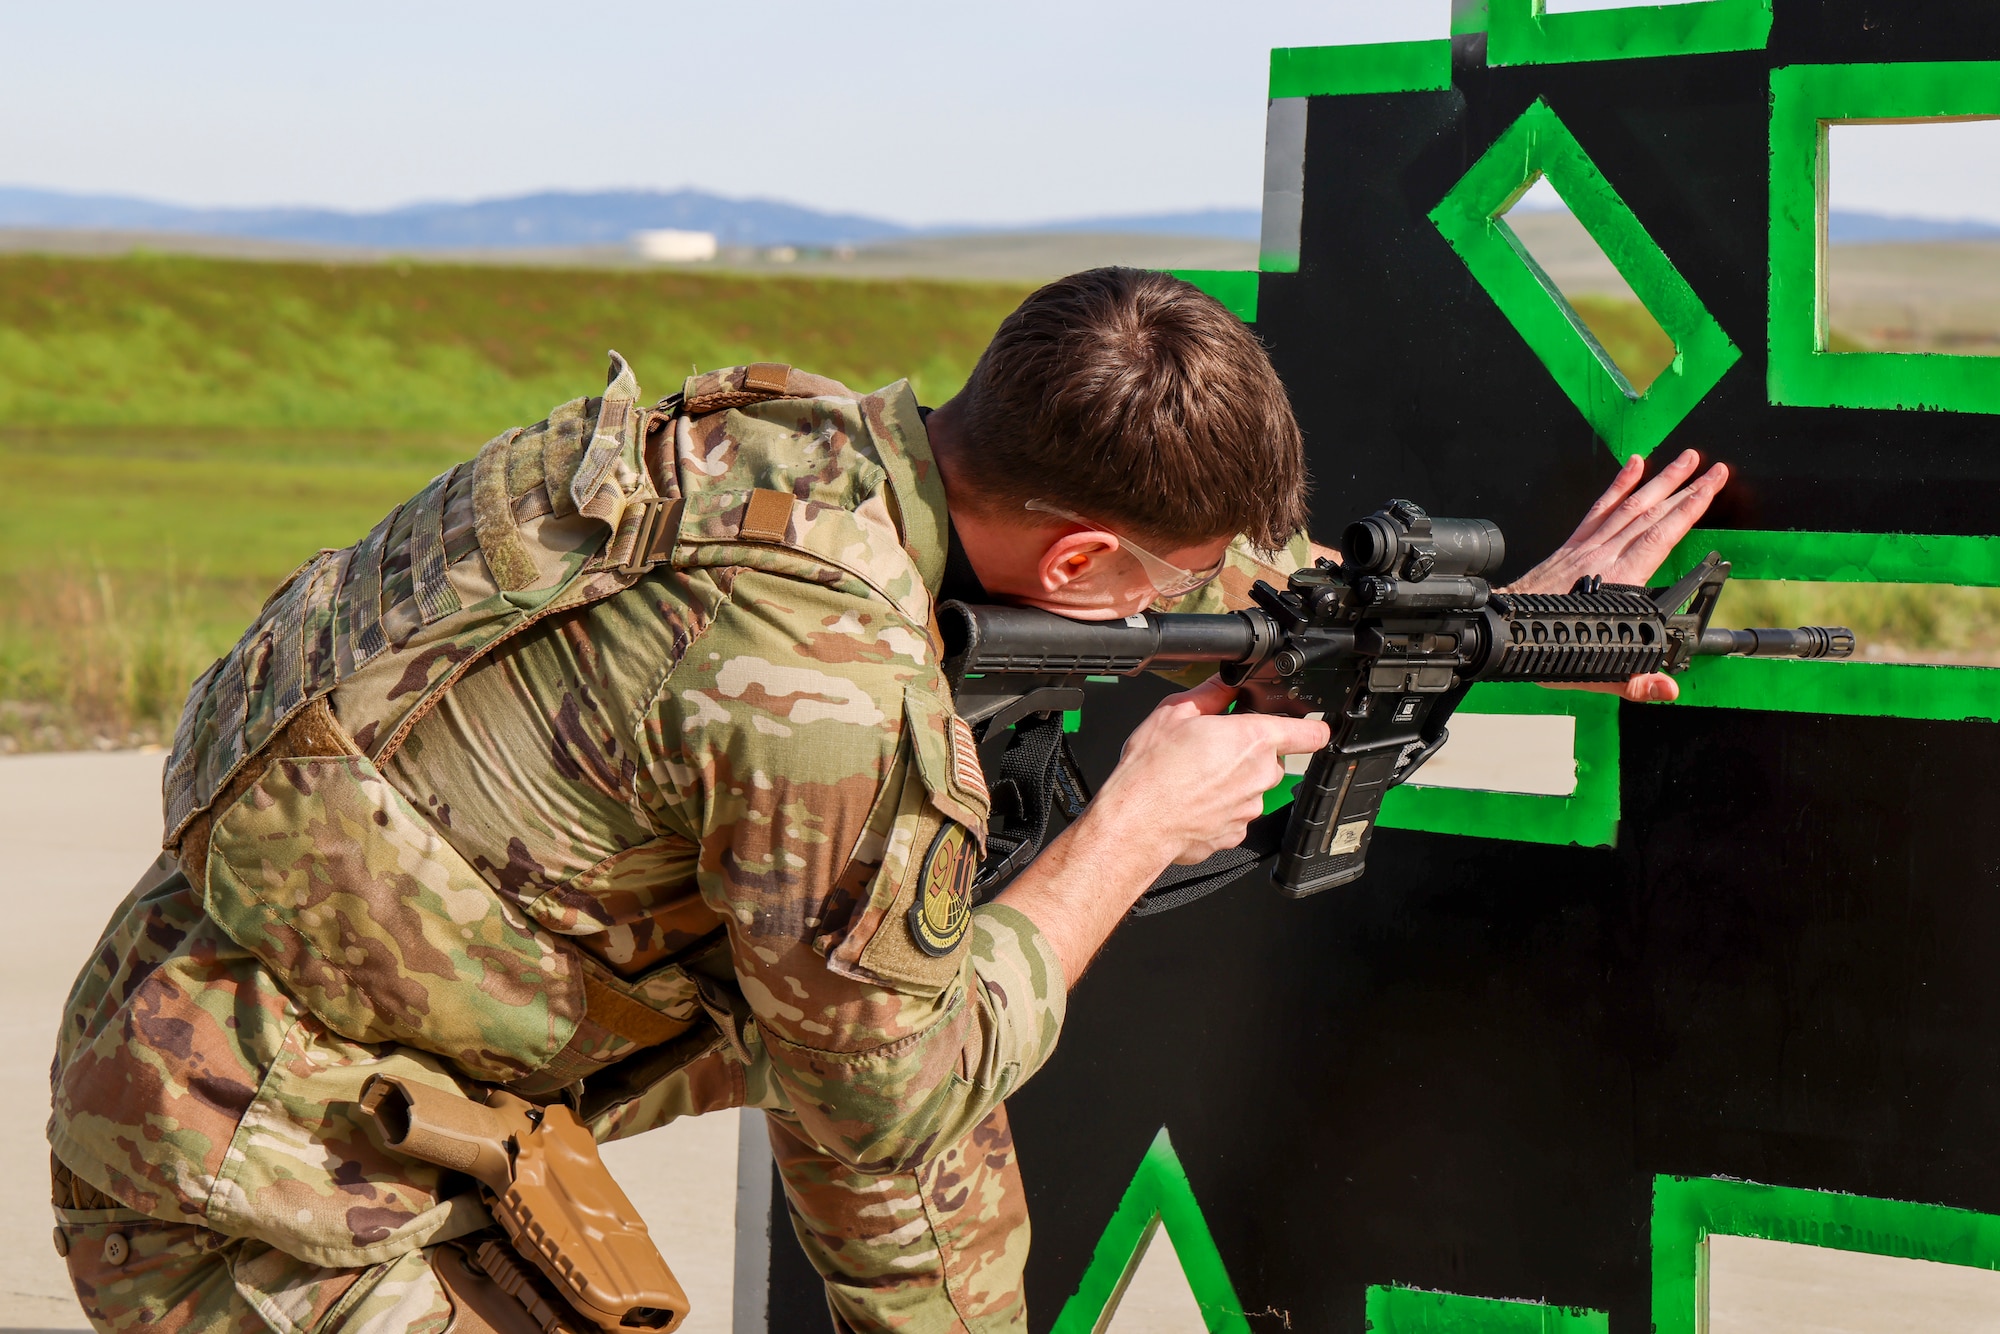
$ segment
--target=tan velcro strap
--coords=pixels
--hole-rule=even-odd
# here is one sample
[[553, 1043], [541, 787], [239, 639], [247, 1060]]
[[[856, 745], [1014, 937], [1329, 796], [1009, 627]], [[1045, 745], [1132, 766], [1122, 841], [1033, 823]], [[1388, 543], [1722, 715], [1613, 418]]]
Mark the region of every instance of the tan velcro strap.
[[752, 491], [747, 502], [739, 534], [744, 539], [777, 543], [786, 542], [793, 505], [793, 497], [787, 492], [759, 488]]
[[743, 390], [782, 396], [788, 392], [791, 369], [789, 365], [778, 363], [754, 363], [745, 368]]
[[624, 996], [585, 970], [583, 977], [586, 1018], [614, 1035], [643, 1047], [656, 1046], [682, 1034], [691, 1026], [688, 1021], [678, 1020]]

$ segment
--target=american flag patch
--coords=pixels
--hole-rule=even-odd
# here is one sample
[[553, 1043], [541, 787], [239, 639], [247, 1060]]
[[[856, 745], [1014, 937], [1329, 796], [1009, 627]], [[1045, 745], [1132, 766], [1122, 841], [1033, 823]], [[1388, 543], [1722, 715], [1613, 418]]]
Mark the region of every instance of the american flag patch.
[[952, 716], [949, 720], [949, 729], [952, 745], [952, 782], [966, 794], [975, 794], [982, 804], [990, 804], [990, 794], [984, 778], [977, 746], [969, 726], [960, 717]]

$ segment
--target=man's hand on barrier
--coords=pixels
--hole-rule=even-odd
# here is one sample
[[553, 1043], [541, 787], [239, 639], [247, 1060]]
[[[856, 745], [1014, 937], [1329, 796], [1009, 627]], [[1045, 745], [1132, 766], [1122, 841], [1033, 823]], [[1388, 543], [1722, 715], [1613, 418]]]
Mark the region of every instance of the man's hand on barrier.
[[[1700, 455], [1690, 448], [1641, 487], [1645, 461], [1636, 455], [1621, 468], [1608, 489], [1590, 508], [1573, 534], [1556, 552], [1503, 591], [1526, 593], [1567, 593], [1579, 578], [1595, 575], [1607, 583], [1647, 585], [1674, 548], [1696, 524], [1729, 478], [1728, 466], [1718, 463], [1696, 478]], [[1648, 674], [1617, 685], [1577, 687], [1618, 694], [1634, 702], [1667, 702], [1678, 698], [1678, 684], [1665, 674]]]
[[1717, 463], [1696, 479], [1700, 456], [1689, 449], [1643, 486], [1644, 460], [1636, 456], [1622, 467], [1605, 493], [1590, 508], [1576, 530], [1558, 550], [1504, 591], [1527, 593], [1567, 593], [1579, 578], [1595, 575], [1607, 583], [1646, 585], [1675, 547], [1696, 524], [1729, 478], [1728, 466]]
[[1067, 979], [1072, 985], [1124, 914], [1168, 864], [1192, 864], [1241, 842], [1249, 822], [1263, 813], [1262, 796], [1284, 778], [1282, 756], [1313, 752], [1326, 746], [1330, 734], [1325, 723], [1260, 714], [1224, 714], [1236, 692], [1214, 679], [1163, 701], [1127, 739], [1119, 763], [1082, 816], [1056, 840], [997, 899], [1033, 919], [1061, 958]]

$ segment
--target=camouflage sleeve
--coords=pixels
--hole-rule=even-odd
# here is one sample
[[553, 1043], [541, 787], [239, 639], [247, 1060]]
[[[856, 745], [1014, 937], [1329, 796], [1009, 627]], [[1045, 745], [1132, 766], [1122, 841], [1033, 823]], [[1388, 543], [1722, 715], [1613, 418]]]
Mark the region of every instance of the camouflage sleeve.
[[1002, 906], [971, 908], [970, 883], [985, 825], [986, 795], [967, 736], [961, 749], [926, 636], [884, 604], [831, 588], [746, 571], [664, 683], [646, 726], [654, 817], [699, 843], [702, 897], [729, 925], [735, 975], [776, 1078], [808, 1134], [832, 1157], [863, 1172], [904, 1170], [965, 1135], [1048, 1057], [1060, 1030], [1066, 997], [1062, 971], [1048, 943], [1027, 918]]

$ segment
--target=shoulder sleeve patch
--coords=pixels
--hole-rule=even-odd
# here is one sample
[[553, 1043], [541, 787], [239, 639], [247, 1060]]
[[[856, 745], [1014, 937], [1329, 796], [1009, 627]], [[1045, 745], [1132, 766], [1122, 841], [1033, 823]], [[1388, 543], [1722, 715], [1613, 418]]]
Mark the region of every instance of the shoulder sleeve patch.
[[980, 765], [978, 751], [969, 728], [942, 699], [928, 691], [912, 685], [905, 692], [905, 720], [923, 783], [941, 810], [967, 827], [983, 853], [990, 798]]
[[935, 958], [951, 954], [964, 938], [970, 922], [973, 905], [973, 884], [980, 862], [976, 847], [964, 828], [953, 820], [944, 823], [932, 840], [918, 870], [916, 890], [905, 917], [917, 947]]

